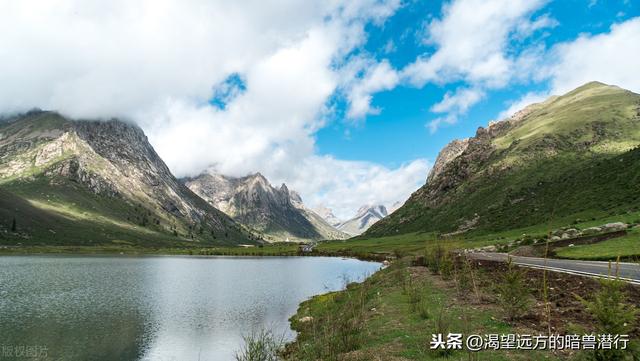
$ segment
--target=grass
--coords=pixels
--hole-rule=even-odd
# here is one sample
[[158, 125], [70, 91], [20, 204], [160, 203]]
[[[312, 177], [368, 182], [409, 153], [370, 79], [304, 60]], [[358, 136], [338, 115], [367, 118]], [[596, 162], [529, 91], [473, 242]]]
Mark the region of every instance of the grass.
[[192, 242], [175, 243], [171, 243], [167, 246], [141, 246], [134, 242], [122, 240], [113, 240], [110, 244], [96, 245], [79, 245], [75, 246], [65, 245], [40, 245], [0, 246], [0, 254], [113, 254], [136, 255], [183, 255], [206, 256], [214, 255], [231, 256], [289, 256], [310, 255], [312, 254], [301, 254], [298, 250], [298, 245], [294, 244], [277, 244], [252, 247], [224, 246], [206, 246], [190, 243]]
[[396, 250], [404, 254], [414, 254], [423, 250], [426, 244], [435, 238], [435, 234], [431, 233], [417, 233], [411, 233], [377, 238], [361, 239], [342, 240], [322, 242], [316, 247], [317, 251], [324, 253], [349, 254], [360, 254], [365, 253], [374, 254], [378, 253], [391, 254]]
[[538, 107], [522, 122], [506, 126], [490, 137], [478, 136], [464, 155], [451, 161], [440, 176], [413, 194], [403, 207], [369, 229], [363, 238], [369, 238], [417, 232], [451, 233], [475, 218], [475, 236], [486, 235], [490, 236], [516, 229], [549, 225], [554, 226], [570, 223], [574, 220], [596, 220], [640, 211], [640, 194], [636, 185], [640, 182], [640, 129], [637, 112], [640, 96], [617, 88], [591, 83]]
[[[352, 284], [344, 291], [317, 296], [301, 304], [297, 314], [291, 318], [292, 327], [299, 333], [296, 342], [288, 346], [288, 360], [332, 360], [336, 359], [355, 360], [370, 360], [383, 358], [390, 360], [440, 360], [445, 359], [460, 360], [465, 359], [508, 360], [557, 359], [552, 353], [539, 352], [483, 351], [474, 356], [465, 351], [446, 353], [428, 349], [433, 333], [459, 332], [465, 334], [510, 333], [516, 330], [502, 319], [499, 307], [491, 305], [472, 305], [459, 299], [454, 287], [429, 274], [424, 267], [406, 269], [397, 261], [392, 266], [378, 272], [361, 284]], [[331, 357], [315, 352], [323, 350], [323, 345], [338, 336], [335, 325], [345, 321], [339, 319], [343, 315], [360, 323], [353, 331], [352, 339], [358, 340], [354, 347], [345, 349]], [[410, 275], [413, 291], [407, 292], [403, 286], [405, 274]], [[353, 299], [358, 301], [359, 315], [353, 316]], [[313, 318], [311, 322], [300, 322], [306, 316]]]
[[[257, 244], [255, 235], [183, 187], [174, 188], [169, 178], [169, 188], [154, 188], [154, 179], [148, 184], [142, 181], [132, 186], [130, 182], [120, 183], [114, 173], [113, 159], [107, 159], [88, 146], [88, 139], [82, 140], [78, 132], [68, 132], [83, 123], [75, 124], [54, 112], [30, 112], [13, 121], [0, 124], [0, 149], [5, 151], [0, 164], [0, 245], [19, 245], [38, 246], [51, 245], [84, 246], [89, 245], [106, 246], [123, 241], [149, 247], [180, 246], [184, 243], [214, 245]], [[109, 139], [114, 147], [123, 147], [123, 142], [118, 143], [118, 139]], [[60, 176], [61, 170], [68, 169], [71, 176]], [[14, 219], [18, 230], [8, 232]], [[23, 141], [18, 148], [14, 146], [15, 141]], [[127, 151], [140, 152], [134, 146]]]
[[[482, 231], [473, 231], [453, 237], [442, 238], [435, 232], [414, 232], [389, 236], [365, 238], [362, 236], [347, 240], [328, 241], [319, 243], [315, 251], [322, 254], [333, 255], [347, 255], [365, 258], [383, 255], [390, 256], [423, 255], [425, 250], [445, 243], [448, 249], [472, 249], [491, 245], [502, 246], [513, 242], [522, 239], [525, 235], [535, 239], [542, 239], [547, 236], [550, 231], [564, 227], [582, 229], [614, 222], [622, 222], [635, 225], [640, 219], [640, 211], [612, 215], [606, 214], [595, 218], [594, 213], [587, 212], [557, 219], [552, 222], [538, 224], [496, 232]], [[640, 229], [631, 229], [627, 236], [590, 245], [567, 247], [557, 249], [557, 256], [565, 258], [604, 260], [614, 260], [619, 256], [623, 258], [629, 258], [640, 257]]]
[[637, 259], [640, 255], [640, 229], [637, 228], [630, 231], [628, 235], [624, 237], [612, 239], [597, 243], [588, 245], [578, 245], [571, 247], [564, 247], [556, 250], [556, 255], [560, 258], [594, 260], [610, 260], [618, 257], [630, 259]]
[[[219, 245], [229, 245], [235, 243], [235, 239], [227, 239], [222, 233], [213, 241], [209, 232], [203, 235], [209, 237], [202, 242], [187, 236], [187, 225], [173, 223], [157, 215], [155, 211], [140, 204], [133, 204], [119, 198], [94, 194], [81, 185], [64, 178], [35, 177], [26, 181], [14, 181], [0, 186], [0, 245], [13, 246], [34, 247], [44, 251], [47, 247], [64, 246], [80, 247], [93, 246], [109, 248], [126, 244], [152, 248], [184, 247], [188, 248]], [[18, 232], [8, 232], [15, 217]], [[194, 226], [193, 233], [198, 233]], [[249, 241], [237, 243], [252, 243]], [[176, 229], [175, 235], [171, 230]]]

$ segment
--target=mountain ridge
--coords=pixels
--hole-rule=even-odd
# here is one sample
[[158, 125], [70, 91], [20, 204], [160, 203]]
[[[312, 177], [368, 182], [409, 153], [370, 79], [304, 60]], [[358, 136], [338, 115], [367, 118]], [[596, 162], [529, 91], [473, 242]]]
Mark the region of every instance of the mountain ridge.
[[[638, 188], [632, 181], [638, 177], [629, 172], [637, 167], [634, 148], [640, 144], [640, 95], [620, 88], [597, 82], [591, 82], [560, 96], [554, 96], [540, 103], [530, 105], [503, 121], [491, 122], [487, 128], [479, 127], [474, 136], [466, 140], [454, 140], [440, 152], [436, 166], [429, 174], [427, 183], [413, 193], [407, 202], [389, 217], [371, 227], [364, 235], [371, 237], [410, 232], [434, 231], [443, 233], [490, 232], [525, 226], [548, 221], [551, 214], [556, 218], [576, 219], [589, 214], [628, 210], [634, 208], [631, 194]], [[611, 159], [629, 163], [627, 167], [616, 171], [627, 177], [603, 171], [603, 176], [592, 172], [595, 168], [602, 167]], [[580, 191], [588, 194], [589, 202], [580, 201]], [[597, 189], [590, 178], [602, 182]]]
[[388, 215], [388, 211], [384, 205], [363, 205], [358, 210], [355, 216], [338, 224], [337, 229], [353, 236], [360, 235], [368, 229], [374, 224]]
[[[139, 127], [115, 119], [102, 121], [68, 119], [56, 112], [44, 111], [33, 111], [6, 119], [0, 126], [0, 186], [3, 191], [26, 201], [29, 206], [18, 211], [7, 209], [11, 204], [4, 204], [1, 214], [5, 217], [18, 217], [24, 233], [22, 238], [45, 242], [53, 238], [59, 243], [85, 244], [81, 236], [69, 234], [65, 240], [65, 228], [50, 222], [49, 229], [40, 229], [39, 225], [29, 221], [29, 214], [36, 214], [43, 219], [67, 219], [63, 222], [69, 230], [75, 229], [73, 222], [94, 224], [94, 229], [99, 229], [88, 242], [105, 244], [123, 241], [134, 245], [144, 243], [147, 237], [163, 244], [200, 242], [214, 244], [254, 243], [258, 240], [249, 231], [206, 203], [177, 181], [149, 143], [145, 134]], [[3, 238], [12, 239], [12, 234], [5, 232]]]
[[272, 186], [266, 178], [260, 172], [241, 177], [231, 177], [209, 171], [195, 177], [182, 179], [182, 182], [196, 194], [237, 221], [261, 232], [264, 238], [275, 241], [294, 240], [303, 240], [342, 239], [347, 236], [336, 229], [313, 211], [305, 206], [299, 194], [283, 184], [279, 187]]

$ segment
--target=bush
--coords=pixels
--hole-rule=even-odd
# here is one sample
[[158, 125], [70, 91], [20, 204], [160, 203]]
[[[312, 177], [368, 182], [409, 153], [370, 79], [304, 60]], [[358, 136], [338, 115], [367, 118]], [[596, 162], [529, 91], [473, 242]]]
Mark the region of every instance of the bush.
[[[452, 321], [448, 314], [445, 310], [444, 306], [441, 306], [440, 310], [436, 316], [435, 320], [435, 334], [440, 334], [446, 337], [449, 334]], [[438, 354], [445, 357], [449, 356], [453, 350], [451, 349], [438, 349]]]
[[524, 315], [530, 303], [529, 291], [525, 284], [524, 273], [523, 271], [512, 263], [510, 258], [507, 264], [508, 268], [504, 275], [501, 283], [497, 285], [498, 297], [498, 302], [506, 312], [508, 319], [512, 321]]
[[419, 301], [415, 307], [416, 307], [417, 314], [418, 314], [420, 318], [424, 319], [428, 319], [430, 317], [429, 308], [430, 305], [428, 300], [424, 297], [423, 299]]
[[445, 248], [440, 244], [438, 244], [434, 247], [425, 249], [425, 257], [424, 255], [425, 262], [430, 271], [434, 274], [438, 274], [440, 271], [440, 264], [442, 259], [447, 252]]
[[277, 339], [272, 332], [264, 329], [257, 332], [252, 333], [249, 335], [243, 336], [244, 344], [242, 349], [236, 353], [235, 358], [238, 361], [276, 361], [280, 360], [279, 354], [284, 344], [283, 337]]
[[[624, 290], [625, 282], [615, 279], [600, 279], [600, 289], [594, 296], [592, 300], [586, 300], [578, 296], [577, 297], [585, 308], [587, 312], [591, 314], [595, 321], [595, 330], [598, 335], [603, 334], [619, 335], [628, 334], [633, 330], [638, 310], [633, 304], [629, 304]], [[587, 355], [587, 359], [598, 361], [609, 361], [631, 359], [631, 353], [627, 350], [595, 350]], [[636, 356], [640, 356], [635, 349]]]
[[[327, 304], [328, 307], [334, 307], [338, 305], [342, 312], [328, 312], [311, 325], [312, 329], [310, 333], [311, 337], [301, 340], [300, 348], [295, 350], [296, 360], [322, 360], [333, 361], [338, 359], [339, 355], [358, 349], [364, 340], [364, 326], [365, 312], [368, 308], [367, 304], [370, 298], [369, 283], [366, 281], [361, 284], [351, 288], [344, 293], [338, 294], [333, 299], [333, 304]], [[400, 267], [399, 272], [406, 271]]]
[[457, 293], [459, 297], [466, 297], [472, 285], [471, 274], [472, 270], [467, 259], [464, 255], [458, 262], [454, 262], [454, 280], [456, 284]]
[[439, 270], [441, 275], [443, 279], [450, 279], [453, 273], [454, 269], [454, 264], [453, 259], [450, 253], [449, 252], [445, 252], [442, 256], [441, 260], [440, 261], [440, 268]]

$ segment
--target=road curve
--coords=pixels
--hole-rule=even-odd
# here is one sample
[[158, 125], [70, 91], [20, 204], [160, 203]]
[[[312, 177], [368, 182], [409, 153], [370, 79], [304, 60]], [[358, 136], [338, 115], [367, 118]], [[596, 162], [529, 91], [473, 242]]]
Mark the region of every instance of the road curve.
[[[473, 259], [506, 262], [510, 256], [513, 263], [525, 267], [540, 269], [546, 269], [552, 271], [580, 275], [593, 277], [608, 276], [610, 272], [609, 267], [609, 262], [556, 259], [548, 259], [532, 257], [512, 256], [505, 253], [472, 252], [467, 254]], [[640, 285], [640, 265], [632, 263], [619, 263], [617, 267], [619, 278], [630, 283]], [[616, 265], [613, 261], [611, 264], [611, 271], [615, 276], [616, 269]]]

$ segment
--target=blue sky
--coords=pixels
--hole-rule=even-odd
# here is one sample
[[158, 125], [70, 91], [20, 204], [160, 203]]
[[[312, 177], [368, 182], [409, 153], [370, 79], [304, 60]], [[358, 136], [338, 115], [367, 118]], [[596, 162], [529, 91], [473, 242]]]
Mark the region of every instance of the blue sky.
[[138, 0], [59, 0], [55, 2], [24, 0], [0, 2], [0, 113], [15, 113], [36, 107], [58, 111], [69, 117], [106, 119], [117, 117], [136, 123], [145, 131], [152, 145], [177, 177], [194, 176], [206, 171], [237, 177], [260, 171], [275, 185], [285, 184], [300, 193], [307, 207], [330, 207], [339, 218], [349, 218], [364, 204], [394, 205], [423, 185], [440, 149], [452, 139], [472, 136], [477, 128], [554, 94], [563, 93], [594, 79], [640, 93], [640, 4], [638, 0], [258, 0]]
[[[433, 161], [443, 146], [453, 139], [473, 136], [478, 126], [486, 126], [489, 121], [497, 118], [510, 104], [529, 92], [541, 92], [550, 88], [549, 79], [522, 83], [488, 91], [484, 99], [475, 104], [455, 124], [442, 126], [432, 134], [425, 125], [439, 116], [429, 109], [441, 100], [446, 93], [464, 85], [464, 82], [440, 84], [428, 84], [424, 87], [402, 86], [374, 94], [372, 105], [381, 109], [380, 114], [370, 115], [357, 122], [344, 118], [345, 102], [340, 103], [335, 117], [330, 124], [317, 133], [317, 146], [320, 153], [334, 155], [342, 159], [365, 160], [382, 163], [392, 168], [421, 156]], [[582, 33], [592, 34], [609, 33], [612, 24], [620, 23], [640, 15], [640, 4], [632, 1], [609, 1], [568, 0], [550, 2], [532, 13], [533, 17], [547, 15], [557, 21], [556, 25], [539, 31], [519, 44], [512, 42], [512, 46], [525, 47], [540, 43], [549, 49], [555, 44], [574, 40]], [[434, 46], [420, 43], [425, 31], [425, 26], [430, 20], [441, 16], [443, 1], [413, 1], [403, 6], [381, 26], [371, 26], [367, 28], [367, 41], [362, 50], [378, 59], [388, 59], [394, 68], [401, 69], [414, 61], [418, 56], [435, 51]], [[391, 52], [385, 51], [385, 46], [390, 43], [395, 45]]]

